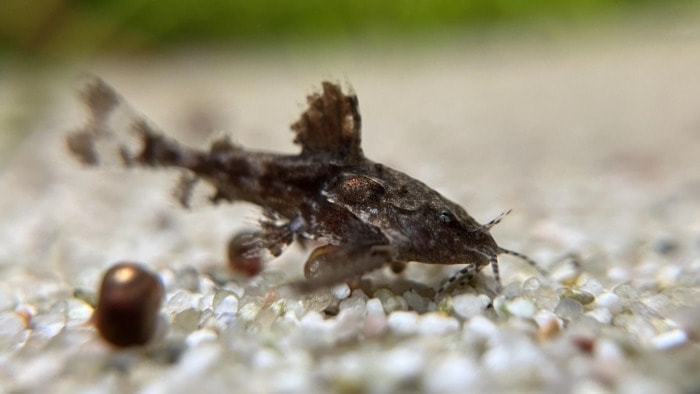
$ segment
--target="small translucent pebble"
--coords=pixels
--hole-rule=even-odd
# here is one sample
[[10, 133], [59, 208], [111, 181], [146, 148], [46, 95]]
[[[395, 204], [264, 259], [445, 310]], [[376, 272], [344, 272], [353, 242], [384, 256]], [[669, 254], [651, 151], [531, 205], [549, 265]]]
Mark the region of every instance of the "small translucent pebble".
[[536, 292], [541, 286], [541, 281], [536, 277], [529, 277], [522, 285], [522, 290], [527, 293]]
[[385, 288], [381, 288], [381, 289], [376, 290], [373, 295], [373, 299], [374, 298], [380, 299], [383, 302], [388, 299], [394, 296], [393, 292]]
[[593, 295], [597, 295], [601, 294], [604, 288], [600, 281], [590, 278], [592, 279], [588, 279], [580, 286], [580, 290], [590, 293]]
[[218, 316], [226, 314], [233, 315], [238, 311], [239, 303], [238, 298], [234, 295], [228, 295], [222, 298], [215, 307], [214, 311]]
[[175, 314], [187, 309], [197, 307], [198, 305], [198, 300], [189, 292], [184, 290], [180, 290], [175, 293], [168, 299], [166, 304], [165, 309], [168, 314]]
[[559, 293], [559, 298], [562, 299], [568, 298], [573, 299], [579, 302], [580, 304], [585, 305], [592, 303], [595, 299], [594, 295], [588, 292], [579, 289], [569, 288], [563, 288]]
[[324, 270], [328, 272], [328, 268], [333, 266], [328, 259], [332, 258], [333, 254], [340, 249], [338, 246], [332, 245], [325, 245], [317, 248], [312, 251], [307, 260], [304, 267], [304, 275], [308, 280], [324, 274]]
[[383, 300], [382, 299], [382, 304], [386, 312], [389, 313], [396, 311], [407, 310], [408, 308], [408, 304], [406, 300], [402, 297], [396, 296], [392, 296], [388, 298]]
[[188, 333], [194, 331], [198, 328], [201, 315], [201, 310], [193, 308], [189, 308], [174, 315], [172, 325], [173, 328]]
[[200, 293], [200, 287], [199, 274], [195, 268], [187, 266], [177, 272], [176, 280], [179, 287], [194, 293]]
[[631, 286], [627, 284], [623, 284], [616, 287], [613, 291], [616, 295], [618, 295], [624, 304], [630, 303], [631, 302], [638, 301], [639, 295], [637, 291]]
[[303, 297], [301, 301], [305, 309], [309, 311], [323, 311], [330, 305], [333, 300], [333, 296], [328, 289], [322, 289], [322, 290], [309, 294]]
[[111, 267], [104, 275], [100, 289], [94, 317], [95, 326], [104, 339], [113, 345], [123, 347], [135, 345], [143, 345], [151, 339], [156, 331], [159, 313], [164, 293], [163, 285], [158, 277], [139, 264], [131, 263], [120, 263]]
[[613, 315], [609, 309], [605, 308], [596, 308], [591, 311], [586, 313], [587, 316], [591, 316], [599, 322], [607, 325], [611, 323], [613, 319]]
[[405, 292], [402, 295], [409, 308], [419, 313], [423, 313], [427, 311], [430, 303], [430, 301], [417, 293], [413, 290], [409, 290]]
[[238, 315], [241, 320], [248, 321], [253, 321], [260, 312], [263, 306], [264, 302], [261, 298], [257, 297], [251, 297], [247, 298], [244, 298], [239, 307]]
[[518, 298], [506, 304], [506, 310], [512, 315], [517, 317], [526, 318], [530, 318], [535, 314], [536, 310], [536, 306], [530, 301], [524, 298]]
[[343, 300], [339, 303], [339, 307], [340, 311], [346, 310], [347, 309], [351, 309], [361, 311], [363, 314], [365, 310], [367, 302], [363, 297], [359, 297], [353, 296], [354, 297], [347, 298]]
[[575, 318], [579, 316], [583, 313], [583, 307], [581, 303], [574, 299], [570, 298], [563, 298], [557, 305], [553, 312], [563, 319], [570, 320]]

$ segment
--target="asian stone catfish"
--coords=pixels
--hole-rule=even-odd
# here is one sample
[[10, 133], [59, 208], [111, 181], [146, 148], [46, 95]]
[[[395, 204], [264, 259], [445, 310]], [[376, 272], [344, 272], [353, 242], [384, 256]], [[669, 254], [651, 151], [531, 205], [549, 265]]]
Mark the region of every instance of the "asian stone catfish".
[[[455, 282], [465, 283], [490, 262], [499, 289], [500, 281], [497, 256], [504, 253], [518, 256], [534, 266], [534, 262], [522, 254], [500, 247], [489, 233], [490, 228], [501, 220], [502, 215], [487, 224], [480, 224], [461, 207], [421, 182], [401, 172], [366, 158], [361, 148], [361, 119], [356, 95], [344, 93], [338, 84], [322, 82], [322, 92], [308, 95], [308, 108], [291, 127], [296, 136], [294, 142], [301, 146], [301, 153], [287, 155], [246, 150], [226, 137], [215, 139], [207, 151], [190, 148], [162, 134], [131, 110], [116, 92], [100, 79], [93, 79], [83, 88], [82, 98], [90, 113], [85, 125], [67, 136], [68, 149], [83, 163], [96, 165], [111, 157], [125, 166], [170, 167], [186, 170], [179, 184], [177, 199], [188, 207], [194, 185], [203, 182], [213, 187], [214, 191], [209, 197], [212, 202], [245, 201], [261, 206], [265, 214], [258, 231], [250, 238], [252, 254], [266, 250], [277, 257], [294, 238], [315, 240], [323, 244], [312, 252], [305, 266], [306, 279], [292, 284], [299, 291], [308, 291], [345, 281], [390, 264], [414, 261], [429, 264], [465, 264], [464, 268], [453, 275], [437, 292], [443, 293]], [[119, 111], [127, 111], [128, 126], [118, 130], [111, 126]]]

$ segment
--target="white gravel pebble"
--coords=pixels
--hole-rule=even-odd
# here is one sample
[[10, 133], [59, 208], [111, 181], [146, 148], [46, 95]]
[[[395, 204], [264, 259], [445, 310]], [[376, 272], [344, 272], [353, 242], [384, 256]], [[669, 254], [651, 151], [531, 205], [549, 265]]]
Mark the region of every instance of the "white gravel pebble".
[[469, 322], [463, 327], [471, 333], [487, 338], [491, 338], [497, 335], [498, 331], [498, 327], [489, 319], [483, 316], [478, 315], [469, 320]]
[[238, 298], [234, 295], [226, 295], [215, 307], [214, 312], [219, 316], [226, 314], [233, 315], [237, 313], [239, 306], [239, 302]]
[[183, 379], [193, 379], [201, 376], [208, 372], [221, 356], [222, 349], [212, 344], [208, 344], [203, 346], [194, 347], [185, 352], [182, 358], [179, 362], [176, 369], [172, 371], [174, 376], [178, 376]]
[[506, 304], [506, 310], [512, 315], [517, 317], [526, 318], [530, 318], [536, 313], [536, 308], [534, 304], [530, 301], [524, 298], [518, 298]]
[[667, 286], [672, 286], [676, 284], [682, 276], [683, 272], [683, 267], [676, 265], [672, 264], [662, 265], [658, 271], [657, 275], [656, 275], [660, 285], [664, 287]]
[[597, 341], [595, 345], [593, 350], [595, 358], [602, 360], [609, 361], [615, 361], [615, 362], [624, 360], [624, 352], [613, 340], [609, 339], [602, 338]]
[[385, 378], [397, 380], [404, 380], [414, 377], [419, 374], [424, 367], [425, 361], [425, 355], [415, 349], [407, 348], [396, 348], [383, 355], [379, 356], [379, 366]]
[[688, 336], [686, 332], [680, 329], [675, 329], [668, 331], [651, 338], [651, 346], [659, 350], [667, 350], [685, 344], [688, 340]]
[[281, 362], [281, 358], [279, 353], [274, 351], [267, 348], [262, 348], [253, 355], [252, 362], [252, 366], [257, 369], [270, 369], [276, 366]]
[[441, 335], [459, 330], [460, 326], [460, 321], [453, 317], [444, 315], [443, 313], [435, 312], [430, 312], [420, 316], [418, 323], [418, 332], [423, 335]]
[[452, 305], [454, 311], [460, 318], [469, 319], [480, 314], [491, 304], [491, 299], [486, 295], [481, 294], [477, 295], [469, 293], [464, 293], [453, 298]]
[[462, 393], [471, 392], [470, 388], [479, 380], [480, 368], [472, 361], [464, 357], [456, 355], [451, 355], [447, 357], [439, 360], [433, 365], [425, 376], [424, 385], [425, 392], [432, 393]]
[[217, 333], [209, 329], [201, 329], [191, 332], [187, 337], [185, 341], [188, 347], [192, 347], [197, 346], [203, 343], [216, 341], [218, 337]]
[[341, 284], [335, 286], [331, 288], [331, 292], [337, 299], [341, 300], [345, 299], [349, 297], [351, 293], [351, 290], [349, 286], [345, 283], [341, 283]]
[[612, 323], [613, 318], [613, 314], [609, 309], [605, 308], [596, 308], [584, 314], [588, 316], [592, 317], [602, 324], [608, 325]]
[[620, 313], [623, 309], [622, 304], [620, 298], [617, 294], [610, 292], [604, 292], [596, 297], [595, 303], [600, 306], [606, 308], [614, 315]]
[[592, 278], [587, 279], [579, 286], [580, 290], [587, 292], [595, 296], [600, 294], [605, 290], [601, 282]]
[[310, 311], [301, 318], [300, 323], [300, 328], [307, 330], [320, 330], [324, 331], [333, 329], [335, 325], [334, 321], [330, 319], [326, 320], [321, 313], [314, 311]]
[[418, 329], [418, 325], [419, 315], [413, 311], [396, 311], [388, 314], [387, 322], [389, 329], [396, 334], [404, 335], [408, 335], [416, 333]]
[[39, 391], [41, 385], [45, 382], [49, 381], [58, 375], [66, 366], [65, 361], [65, 357], [54, 353], [47, 352], [36, 357], [20, 366], [15, 367], [14, 383], [20, 388], [32, 391]]
[[366, 315], [364, 321], [363, 334], [367, 337], [379, 336], [385, 332], [388, 326], [388, 322], [381, 303], [379, 299], [374, 298], [369, 300], [366, 305]]
[[24, 343], [22, 337], [26, 336], [26, 330], [24, 321], [14, 312], [0, 312], [0, 348], [13, 348], [22, 343]]
[[353, 309], [349, 308], [347, 309], [341, 310], [337, 317], [334, 319], [335, 321], [334, 333], [337, 339], [342, 341], [355, 337], [360, 331], [363, 326], [365, 313], [363, 308], [357, 308]]
[[494, 346], [487, 350], [483, 357], [484, 366], [488, 369], [498, 374], [504, 374], [504, 377], [515, 378], [528, 374], [533, 370], [538, 369], [537, 366], [542, 364], [544, 357], [541, 350], [531, 343], [523, 339], [519, 339], [509, 338], [507, 342], [496, 343]]
[[539, 310], [533, 317], [539, 328], [543, 327], [548, 326], [552, 320], [557, 320], [560, 328], [563, 324], [562, 320], [554, 313], [548, 310]]
[[616, 283], [620, 283], [627, 282], [630, 280], [631, 275], [628, 268], [623, 267], [619, 267], [613, 266], [608, 269], [607, 274], [608, 279]]
[[367, 300], [363, 297], [353, 295], [353, 296], [342, 300], [339, 304], [339, 310], [342, 311], [348, 309], [359, 311], [363, 313], [367, 307]]
[[383, 307], [380, 300], [376, 298], [373, 298], [368, 300], [366, 304], [366, 308], [367, 314], [380, 314], [385, 315]]

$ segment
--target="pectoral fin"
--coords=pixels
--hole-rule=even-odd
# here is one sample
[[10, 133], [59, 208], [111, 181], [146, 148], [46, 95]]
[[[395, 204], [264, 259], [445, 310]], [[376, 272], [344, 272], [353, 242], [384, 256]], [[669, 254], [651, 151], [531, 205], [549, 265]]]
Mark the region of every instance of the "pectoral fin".
[[315, 249], [311, 254], [305, 266], [305, 275], [307, 279], [291, 283], [290, 287], [298, 292], [307, 293], [322, 288], [327, 287], [353, 279], [366, 273], [380, 268], [393, 261], [394, 249], [387, 245], [365, 245], [352, 247], [327, 245]]

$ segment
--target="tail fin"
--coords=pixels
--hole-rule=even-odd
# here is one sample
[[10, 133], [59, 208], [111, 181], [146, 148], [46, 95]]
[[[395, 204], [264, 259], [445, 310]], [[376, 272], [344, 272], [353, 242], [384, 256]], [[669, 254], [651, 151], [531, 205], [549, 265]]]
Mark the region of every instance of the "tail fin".
[[68, 149], [80, 161], [88, 165], [111, 165], [118, 164], [129, 167], [135, 165], [154, 166], [170, 166], [187, 167], [188, 159], [192, 161], [192, 153], [175, 141], [165, 137], [149, 124], [143, 117], [139, 115], [116, 93], [114, 89], [99, 78], [91, 77], [81, 91], [81, 98], [88, 111], [88, 119], [82, 127], [70, 133], [66, 140]]

